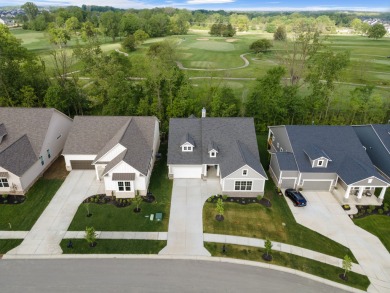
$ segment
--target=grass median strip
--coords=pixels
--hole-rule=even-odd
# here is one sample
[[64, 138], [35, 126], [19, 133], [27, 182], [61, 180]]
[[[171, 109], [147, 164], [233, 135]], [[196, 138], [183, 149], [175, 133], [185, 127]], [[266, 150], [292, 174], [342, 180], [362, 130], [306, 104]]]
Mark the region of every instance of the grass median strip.
[[[159, 254], [157, 253], [167, 245], [167, 241], [157, 240], [134, 240], [112, 239], [97, 239], [95, 247], [90, 247], [85, 239], [63, 239], [60, 244], [64, 254]], [[69, 241], [72, 241], [73, 248], [68, 248]]]
[[352, 272], [347, 272], [348, 281], [344, 281], [339, 278], [339, 274], [344, 273], [343, 269], [306, 258], [281, 252], [272, 252], [273, 261], [267, 262], [262, 259], [262, 255], [265, 253], [264, 249], [238, 245], [231, 245], [229, 244], [225, 245], [225, 253], [222, 252], [223, 244], [217, 243], [205, 242], [205, 246], [211, 254], [212, 256], [233, 258], [254, 261], [263, 262], [270, 264], [282, 266], [301, 271], [327, 279], [339, 283], [366, 291], [370, 283], [369, 279], [365, 276]]

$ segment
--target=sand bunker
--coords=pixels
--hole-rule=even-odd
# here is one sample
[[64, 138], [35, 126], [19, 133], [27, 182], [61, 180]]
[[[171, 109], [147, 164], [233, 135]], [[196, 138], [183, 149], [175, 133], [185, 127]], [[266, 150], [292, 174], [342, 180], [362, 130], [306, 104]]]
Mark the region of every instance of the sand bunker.
[[197, 38], [198, 41], [207, 41], [210, 39], [208, 38]]
[[224, 41], [231, 43], [231, 42], [235, 42], [239, 40], [237, 39], [227, 39]]

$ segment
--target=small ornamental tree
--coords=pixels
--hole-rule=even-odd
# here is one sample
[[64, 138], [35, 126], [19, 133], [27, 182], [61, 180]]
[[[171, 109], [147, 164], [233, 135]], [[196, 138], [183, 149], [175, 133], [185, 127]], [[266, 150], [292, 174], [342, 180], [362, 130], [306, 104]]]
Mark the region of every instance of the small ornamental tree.
[[94, 228], [95, 227], [86, 227], [85, 232], [85, 238], [90, 247], [94, 247], [96, 244], [96, 240], [97, 234]]
[[137, 213], [141, 211], [141, 208], [139, 208], [140, 204], [142, 203], [143, 199], [139, 194], [139, 192], [137, 189], [137, 193], [134, 199], [133, 200], [133, 201], [136, 206], [136, 209], [135, 207], [134, 212], [138, 212]]
[[223, 216], [224, 214], [224, 204], [222, 199], [220, 197], [217, 201], [216, 206], [217, 217], [215, 218], [219, 221], [221, 221], [225, 218]]
[[265, 254], [263, 255], [263, 259], [269, 261], [273, 260], [272, 259], [272, 255], [271, 254], [273, 245], [271, 241], [267, 238], [264, 243], [265, 250]]
[[369, 28], [367, 33], [369, 38], [371, 38], [378, 39], [383, 37], [387, 32], [387, 31], [383, 24], [382, 24], [376, 23], [378, 24], [375, 24]]
[[275, 32], [273, 38], [274, 36], [274, 40], [279, 41], [286, 41], [287, 37], [286, 28], [283, 26], [279, 26]]
[[266, 52], [267, 51], [273, 46], [270, 40], [266, 39], [261, 39], [254, 42], [250, 45], [250, 50], [252, 50], [256, 53], [262, 52]]
[[342, 279], [347, 280], [347, 275], [346, 277], [347, 272], [349, 272], [351, 270], [352, 266], [352, 262], [351, 258], [347, 255], [346, 254], [342, 262], [342, 268], [344, 269], [344, 273], [342, 277]]

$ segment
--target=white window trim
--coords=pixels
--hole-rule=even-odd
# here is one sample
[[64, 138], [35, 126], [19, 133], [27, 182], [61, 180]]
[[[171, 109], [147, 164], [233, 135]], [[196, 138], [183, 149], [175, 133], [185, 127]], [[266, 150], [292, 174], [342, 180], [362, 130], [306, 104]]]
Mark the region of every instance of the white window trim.
[[[117, 192], [131, 192], [132, 190], [132, 186], [131, 181], [118, 181], [117, 184], [117, 190], [118, 188]], [[120, 188], [119, 183], [122, 183], [123, 184], [122, 188], [123, 186], [124, 190], [119, 190]], [[130, 186], [126, 186], [126, 183], [129, 183], [129, 185]], [[127, 187], [130, 189], [128, 190], [126, 190]]]
[[372, 183], [373, 179], [371, 178], [368, 179], [368, 184]]
[[[252, 191], [253, 187], [253, 181], [249, 180], [236, 180], [238, 181], [234, 181], [234, 191]], [[250, 185], [250, 189], [246, 189], [247, 185], [248, 182], [252, 183]], [[238, 182], [240, 182], [239, 187], [240, 185], [240, 189], [236, 189], [236, 186]], [[245, 186], [245, 190], [241, 189], [242, 186]], [[245, 182], [245, 185], [242, 185], [241, 182]]]
[[325, 165], [325, 161], [321, 159], [322, 160], [318, 160], [317, 162], [317, 166], [322, 167]]
[[216, 151], [210, 151], [210, 153], [209, 153], [211, 158], [215, 158], [216, 156]]
[[[0, 188], [9, 188], [9, 183], [8, 178], [2, 177], [0, 179]], [[4, 183], [8, 185], [8, 187], [3, 185], [5, 184]], [[2, 181], [5, 180], [4, 182]]]
[[283, 152], [283, 148], [281, 146], [280, 151], [281, 152]]
[[[248, 174], [248, 169], [243, 169], [242, 171], [242, 175], [245, 176], [249, 175]], [[245, 173], [245, 174], [244, 175], [244, 173]]]
[[193, 146], [185, 145], [182, 146], [182, 151], [185, 152], [192, 152], [193, 150]]

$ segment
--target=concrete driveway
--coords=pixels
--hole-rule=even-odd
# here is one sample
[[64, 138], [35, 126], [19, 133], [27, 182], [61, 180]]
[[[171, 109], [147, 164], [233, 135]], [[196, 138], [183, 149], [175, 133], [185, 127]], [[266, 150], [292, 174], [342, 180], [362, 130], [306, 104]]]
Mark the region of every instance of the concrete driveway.
[[204, 202], [212, 195], [222, 193], [218, 179], [204, 181], [200, 179], [174, 179], [172, 193], [170, 216], [168, 231], [168, 239], [167, 246], [158, 254], [169, 255], [209, 256], [211, 254], [203, 247], [203, 227], [202, 214]]
[[47, 207], [27, 235], [22, 243], [17, 247], [8, 252], [6, 255], [44, 255], [63, 254], [59, 245], [69, 226], [81, 202], [88, 196], [104, 192], [104, 183], [96, 180], [96, 174], [94, 170], [76, 170], [71, 171]]
[[390, 292], [390, 255], [379, 239], [375, 236], [355, 225], [338, 202], [330, 192], [306, 191], [301, 191], [308, 203], [306, 207], [295, 207], [289, 198], [285, 197], [295, 219], [298, 223], [331, 239], [342, 244], [350, 249], [360, 264], [364, 272], [369, 278], [372, 284], [369, 288], [368, 292]]

